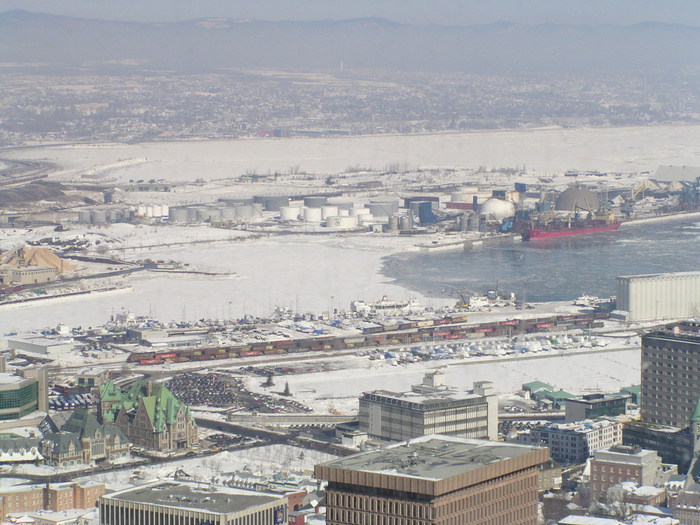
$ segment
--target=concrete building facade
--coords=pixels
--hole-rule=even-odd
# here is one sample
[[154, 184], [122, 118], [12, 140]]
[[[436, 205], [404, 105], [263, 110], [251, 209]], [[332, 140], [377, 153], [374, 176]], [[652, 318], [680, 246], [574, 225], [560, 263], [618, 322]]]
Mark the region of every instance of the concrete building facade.
[[586, 421], [576, 424], [549, 424], [538, 428], [534, 428], [518, 433], [513, 440], [518, 443], [529, 445], [544, 446], [549, 448], [551, 457], [555, 460], [562, 463], [583, 463], [595, 450], [611, 447], [622, 443], [622, 424], [616, 421], [604, 419], [597, 421]]
[[609, 395], [601, 394], [589, 394], [578, 398], [567, 399], [565, 407], [565, 419], [566, 423], [572, 423], [585, 420], [594, 420], [603, 417], [612, 417], [626, 414], [631, 400], [632, 396], [627, 394], [613, 394]]
[[50, 282], [56, 280], [58, 273], [57, 269], [52, 267], [32, 266], [17, 267], [7, 266], [0, 266], [0, 284], [7, 285], [24, 285]]
[[641, 415], [644, 422], [681, 428], [686, 428], [700, 395], [700, 322], [685, 321], [642, 336], [642, 380]]
[[315, 466], [315, 478], [328, 481], [326, 492], [326, 525], [338, 525], [371, 523], [375, 525], [482, 525], [500, 523], [511, 525], [536, 525], [538, 517], [538, 467], [549, 459], [548, 450], [542, 447], [527, 447], [504, 443], [436, 435], [414, 439], [380, 449], [334, 460]]
[[225, 487], [202, 486], [198, 483], [169, 480], [163, 480], [157, 482], [108, 494], [101, 497], [99, 502], [100, 512], [100, 525], [141, 525], [148, 524], [171, 525], [193, 524], [228, 525], [278, 525], [287, 523], [288, 509], [288, 497]]
[[642, 321], [660, 319], [676, 319], [686, 317], [697, 317], [700, 313], [700, 272], [680, 272], [672, 273], [626, 276], [617, 277], [617, 309], [624, 318], [629, 321]]
[[498, 411], [497, 398], [492, 383], [484, 381], [474, 383], [474, 389], [470, 392], [460, 392], [444, 385], [442, 372], [427, 374], [422, 384], [413, 386], [410, 392], [399, 393], [381, 390], [364, 393], [359, 401], [359, 430], [372, 437], [390, 441], [402, 441], [429, 434], [440, 434], [471, 438], [486, 438], [496, 440], [498, 436]]

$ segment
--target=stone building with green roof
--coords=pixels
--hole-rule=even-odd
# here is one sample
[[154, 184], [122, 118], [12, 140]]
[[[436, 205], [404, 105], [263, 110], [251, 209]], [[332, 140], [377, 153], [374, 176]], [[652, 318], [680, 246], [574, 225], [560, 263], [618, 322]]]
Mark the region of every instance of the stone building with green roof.
[[111, 382], [106, 383], [100, 390], [100, 418], [105, 423], [114, 423], [131, 441], [135, 445], [146, 449], [166, 452], [191, 448], [199, 440], [197, 427], [188, 407], [176, 398], [165, 385], [157, 382], [142, 380], [135, 383], [127, 391], [123, 391]]
[[58, 432], [50, 432], [45, 434], [41, 444], [41, 451], [46, 464], [58, 466], [110, 462], [129, 455], [129, 449], [131, 445], [126, 435], [112, 423], [99, 423], [95, 416], [85, 408], [78, 408], [74, 412]]

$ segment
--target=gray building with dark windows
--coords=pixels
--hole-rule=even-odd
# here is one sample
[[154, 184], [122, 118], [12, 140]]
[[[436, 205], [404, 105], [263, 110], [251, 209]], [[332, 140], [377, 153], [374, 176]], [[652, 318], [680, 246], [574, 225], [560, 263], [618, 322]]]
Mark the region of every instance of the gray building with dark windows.
[[460, 391], [443, 385], [443, 374], [438, 371], [427, 375], [422, 384], [413, 386], [411, 391], [399, 393], [382, 390], [367, 392], [361, 396], [359, 406], [359, 429], [372, 437], [390, 441], [401, 441], [431, 434], [439, 434], [470, 438], [484, 438], [497, 440], [498, 412], [497, 399], [492, 382], [475, 382], [473, 391]]
[[641, 412], [642, 422], [681, 428], [686, 428], [700, 396], [700, 321], [684, 321], [645, 335], [642, 339], [642, 364]]

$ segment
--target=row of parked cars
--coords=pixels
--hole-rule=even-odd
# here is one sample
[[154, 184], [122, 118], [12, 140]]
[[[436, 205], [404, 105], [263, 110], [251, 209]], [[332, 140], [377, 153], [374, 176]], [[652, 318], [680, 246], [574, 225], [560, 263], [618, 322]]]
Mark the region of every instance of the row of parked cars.
[[70, 410], [82, 407], [87, 407], [95, 405], [98, 401], [96, 397], [89, 393], [84, 394], [66, 394], [59, 396], [49, 398], [49, 408], [55, 410]]

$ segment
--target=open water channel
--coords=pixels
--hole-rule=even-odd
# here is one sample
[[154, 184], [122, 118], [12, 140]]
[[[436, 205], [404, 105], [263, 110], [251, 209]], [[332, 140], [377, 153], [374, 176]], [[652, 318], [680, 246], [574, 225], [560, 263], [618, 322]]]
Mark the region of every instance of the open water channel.
[[695, 216], [691, 218], [644, 221], [625, 224], [617, 231], [511, 244], [494, 245], [465, 251], [430, 254], [403, 253], [384, 258], [383, 273], [398, 284], [427, 296], [443, 296], [463, 289], [480, 293], [497, 286], [501, 291], [513, 291], [520, 300], [535, 302], [569, 300], [584, 294], [608, 297], [616, 294], [616, 276], [684, 271], [700, 271], [700, 218]]

